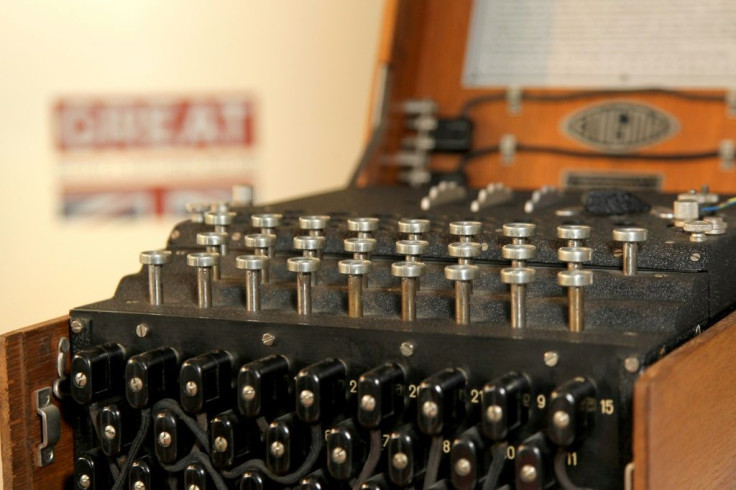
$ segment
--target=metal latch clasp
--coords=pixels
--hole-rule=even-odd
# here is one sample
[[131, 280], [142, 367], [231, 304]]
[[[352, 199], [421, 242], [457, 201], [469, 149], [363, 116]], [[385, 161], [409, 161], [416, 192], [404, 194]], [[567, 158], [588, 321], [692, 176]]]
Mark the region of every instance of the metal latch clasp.
[[55, 445], [59, 442], [61, 434], [61, 418], [59, 409], [52, 403], [52, 391], [51, 386], [34, 391], [33, 400], [35, 408], [41, 419], [41, 442], [37, 448], [36, 466], [43, 467], [55, 462], [55, 455], [54, 453]]

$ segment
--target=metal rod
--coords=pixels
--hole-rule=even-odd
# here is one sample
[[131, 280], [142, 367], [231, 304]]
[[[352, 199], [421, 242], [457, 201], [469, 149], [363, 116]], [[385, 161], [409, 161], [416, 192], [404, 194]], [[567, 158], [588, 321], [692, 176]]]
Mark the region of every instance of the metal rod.
[[[212, 268], [212, 276], [213, 280], [220, 280], [221, 276], [220, 273], [220, 269], [219, 265], [213, 265]], [[206, 252], [211, 253], [215, 253], [220, 254], [220, 247], [215, 245], [210, 245], [205, 247]]]
[[201, 308], [210, 308], [212, 305], [212, 277], [210, 267], [197, 267], [198, 291], [198, 306]]
[[470, 297], [472, 286], [472, 281], [465, 281], [457, 280], [455, 283], [455, 309], [456, 323], [460, 325], [465, 325], [470, 323]]
[[301, 273], [297, 273], [297, 310], [299, 315], [310, 315], [312, 312], [312, 290], [311, 273]]
[[163, 298], [162, 269], [161, 265], [151, 264], [148, 265], [149, 281], [149, 296], [150, 304], [157, 306], [163, 304]]
[[348, 315], [352, 318], [358, 318], [363, 316], [363, 306], [362, 297], [363, 277], [360, 275], [351, 275], [348, 276]]
[[510, 284], [511, 306], [511, 324], [512, 328], [524, 328], [527, 326], [526, 303], [526, 284]]
[[416, 290], [416, 278], [401, 277], [401, 281], [402, 297], [401, 301], [402, 313], [402, 321], [416, 321], [416, 306], [415, 302]]
[[[262, 271], [260, 276], [261, 284], [267, 284], [270, 280], [270, 268], [271, 264], [270, 260], [268, 260], [266, 266]], [[260, 256], [264, 257], [268, 259], [268, 248], [254, 248], [254, 254]]]
[[624, 242], [623, 245], [623, 276], [633, 276], [637, 274], [637, 266], [638, 244], [635, 242]]
[[569, 300], [569, 330], [572, 332], [582, 332], [584, 329], [584, 317], [583, 294], [583, 287], [570, 287], [568, 292]]
[[249, 312], [260, 312], [260, 295], [261, 271], [257, 270], [246, 270], [246, 310]]

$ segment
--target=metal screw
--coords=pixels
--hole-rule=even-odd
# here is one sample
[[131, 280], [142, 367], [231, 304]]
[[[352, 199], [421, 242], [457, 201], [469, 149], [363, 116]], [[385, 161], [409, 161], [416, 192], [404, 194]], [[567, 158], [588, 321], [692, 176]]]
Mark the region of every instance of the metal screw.
[[706, 234], [712, 231], [713, 228], [713, 224], [707, 221], [694, 220], [684, 223], [683, 228], [685, 232], [691, 233], [690, 237], [690, 241], [693, 242], [698, 243], [706, 241], [707, 237]]
[[512, 238], [512, 244], [524, 244], [529, 242], [529, 239], [535, 235], [536, 225], [529, 223], [508, 223], [503, 225], [503, 232], [504, 236]]
[[170, 446], [172, 442], [172, 437], [170, 433], [165, 431], [158, 434], [157, 441], [160, 446], [166, 448]]
[[398, 262], [392, 264], [391, 269], [392, 275], [401, 278], [401, 309], [402, 321], [416, 321], [416, 279], [424, 274], [425, 264], [420, 262]]
[[204, 252], [198, 253], [190, 253], [187, 257], [187, 265], [197, 268], [198, 300], [198, 306], [201, 308], [210, 308], [212, 305], [212, 267], [218, 265], [220, 261], [220, 255]]
[[315, 396], [313, 392], [309, 390], [303, 390], [299, 396], [300, 403], [305, 407], [310, 407], [314, 404]]
[[502, 254], [503, 258], [511, 261], [511, 267], [525, 267], [527, 261], [535, 258], [537, 254], [536, 246], [528, 244], [510, 244], [502, 246]]
[[82, 488], [84, 489], [89, 488], [91, 483], [91, 479], [89, 475], [85, 474], [84, 474], [79, 477], [78, 481], [78, 485]]
[[285, 447], [283, 443], [279, 441], [274, 441], [270, 446], [270, 451], [273, 456], [278, 458], [284, 455], [285, 451]]
[[369, 260], [371, 254], [375, 249], [377, 245], [377, 241], [372, 238], [348, 238], [343, 241], [345, 251], [353, 253], [353, 258], [356, 259]]
[[162, 266], [170, 262], [172, 254], [171, 251], [163, 250], [155, 250], [153, 251], [145, 251], [140, 254], [139, 259], [142, 264], [148, 266], [149, 300], [150, 304], [155, 305], [162, 305], [163, 299]]
[[477, 221], [457, 221], [449, 223], [449, 233], [458, 237], [459, 242], [471, 242], [475, 236], [481, 234], [482, 224]]
[[228, 447], [228, 443], [226, 439], [223, 436], [219, 436], [215, 438], [214, 443], [214, 447], [216, 451], [221, 453], [226, 451]]
[[244, 255], [236, 257], [236, 267], [239, 269], [244, 269], [246, 274], [246, 311], [251, 312], [257, 312], [261, 310], [260, 299], [260, 288], [262, 281], [262, 272], [268, 268], [268, 257], [257, 255]]
[[570, 421], [570, 417], [568, 413], [564, 412], [565, 411], [557, 410], [553, 415], [552, 421], [555, 426], [560, 429], [564, 429], [569, 426]]
[[106, 439], [111, 440], [115, 438], [117, 434], [116, 435], [116, 430], [112, 425], [109, 425], [105, 426], [103, 431]]
[[227, 233], [227, 228], [232, 222], [236, 214], [235, 212], [225, 211], [224, 210], [219, 212], [209, 212], [205, 214], [205, 223], [209, 225], [213, 225], [215, 232]]
[[242, 388], [241, 394], [244, 400], [250, 401], [254, 399], [256, 395], [256, 391], [254, 387], [249, 385], [247, 385]]
[[359, 218], [349, 218], [347, 221], [348, 230], [356, 232], [358, 238], [370, 238], [372, 232], [378, 229], [379, 220], [377, 218], [369, 217], [367, 218], [361, 217]]
[[392, 466], [397, 469], [401, 470], [405, 469], [408, 465], [408, 457], [404, 452], [399, 452], [394, 454], [392, 458]]
[[626, 358], [624, 362], [624, 366], [627, 372], [632, 373], [632, 374], [638, 372], [638, 371], [640, 367], [640, 363], [639, 359], [633, 356]]
[[623, 276], [632, 276], [637, 274], [638, 251], [639, 243], [647, 240], [648, 236], [648, 229], [640, 227], [626, 227], [614, 229], [612, 235], [614, 241], [622, 242], [623, 246]]
[[[227, 233], [215, 232], [203, 232], [196, 235], [196, 243], [205, 247], [205, 252], [216, 254], [218, 254], [222, 257], [227, 257], [227, 243], [228, 237]], [[219, 265], [215, 265], [212, 269], [213, 278], [216, 280], [220, 280], [220, 269]]]
[[145, 486], [144, 482], [140, 481], [136, 481], [133, 485], [133, 489], [136, 490], [146, 490], [146, 486]]
[[559, 354], [555, 351], [548, 351], [544, 353], [543, 357], [545, 365], [549, 367], [553, 367], [557, 365], [559, 361]]
[[502, 420], [503, 414], [503, 408], [498, 405], [493, 404], [489, 406], [486, 410], [486, 417], [489, 421], [494, 422], [498, 422]]
[[143, 323], [136, 325], [136, 335], [141, 338], [142, 338], [146, 337], [149, 333], [150, 329], [147, 324]]
[[433, 418], [437, 416], [438, 412], [438, 406], [435, 402], [431, 401], [425, 401], [422, 407], [422, 413], [427, 417]]
[[343, 447], [337, 447], [333, 449], [331, 455], [331, 459], [334, 463], [339, 464], [344, 464], [347, 459], [347, 453]]
[[582, 332], [584, 329], [584, 319], [583, 288], [589, 286], [593, 283], [593, 273], [589, 270], [568, 270], [559, 271], [557, 276], [559, 285], [568, 288], [569, 304], [568, 325], [570, 332]]
[[465, 325], [470, 323], [470, 302], [472, 287], [472, 283], [478, 272], [478, 267], [474, 265], [468, 265], [454, 264], [445, 267], [445, 278], [454, 282], [455, 292], [455, 320], [457, 325]]
[[534, 482], [537, 478], [537, 470], [531, 465], [527, 464], [522, 466], [520, 470], [519, 475], [520, 479], [525, 483], [530, 483]]
[[85, 326], [83, 321], [78, 319], [73, 319], [71, 322], [71, 328], [72, 332], [77, 334], [81, 332], [84, 328]]
[[693, 253], [690, 255], [690, 259], [692, 262], [696, 262], [700, 260], [701, 258], [701, 254], [696, 252], [697, 253]]
[[371, 271], [372, 267], [372, 263], [367, 260], [346, 259], [339, 262], [338, 265], [339, 272], [348, 276], [348, 314], [350, 318], [358, 318], [363, 316], [363, 304], [362, 300], [363, 276]]
[[327, 226], [330, 217], [325, 215], [314, 215], [312, 216], [304, 216], [299, 218], [300, 228], [307, 231], [310, 236], [322, 236], [324, 230]]
[[144, 384], [141, 378], [137, 377], [134, 377], [130, 379], [129, 383], [129, 387], [131, 391], [136, 393], [141, 391], [143, 387]]
[[[244, 241], [246, 247], [254, 249], [253, 255], [262, 256], [267, 259], [274, 254], [273, 249], [275, 241], [275, 235], [259, 234], [250, 234], [245, 236]], [[270, 280], [270, 260], [267, 260], [266, 267], [261, 270], [261, 283], [266, 285]]]
[[587, 225], [561, 225], [557, 227], [557, 237], [560, 239], [567, 240], [567, 247], [577, 247], [582, 245], [584, 241], [590, 238], [591, 232], [591, 227]]
[[423, 219], [401, 219], [398, 223], [398, 231], [401, 233], [406, 233], [409, 240], [420, 240], [423, 233], [429, 232], [431, 224], [429, 220]]
[[188, 486], [187, 490], [200, 490], [200, 488], [199, 486], [195, 484], [192, 484]]
[[197, 395], [198, 391], [198, 386], [196, 382], [192, 381], [188, 381], [185, 385], [185, 392], [188, 396], [192, 397]]
[[376, 406], [376, 398], [371, 395], [365, 394], [361, 399], [360, 405], [363, 410], [370, 412], [374, 410]]
[[568, 263], [568, 269], [574, 270], [581, 269], [584, 262], [588, 262], [592, 260], [593, 249], [588, 247], [577, 246], [575, 247], [562, 247], [558, 249], [558, 260]]
[[276, 338], [275, 336], [269, 333], [264, 333], [261, 340], [264, 345], [269, 347], [274, 345]]
[[456, 473], [460, 476], [467, 476], [471, 472], [472, 468], [471, 462], [465, 458], [461, 458], [456, 461], [454, 468]]
[[75, 386], [79, 388], [83, 388], [87, 385], [88, 381], [88, 380], [87, 376], [83, 373], [79, 372], [75, 374], [74, 381]]
[[299, 315], [310, 315], [312, 311], [312, 281], [311, 276], [321, 268], [321, 262], [318, 258], [310, 257], [293, 257], [288, 259], [287, 264], [288, 270], [297, 274], [297, 311]]
[[[281, 224], [282, 214], [256, 214], [251, 217], [251, 222], [254, 227], [260, 227], [260, 234], [276, 238], [276, 227]], [[274, 247], [270, 245], [268, 252], [269, 259], [274, 257]]]
[[399, 349], [402, 356], [407, 357], [411, 357], [414, 353], [415, 349], [415, 345], [411, 342], [405, 341], [407, 342], [402, 342]]

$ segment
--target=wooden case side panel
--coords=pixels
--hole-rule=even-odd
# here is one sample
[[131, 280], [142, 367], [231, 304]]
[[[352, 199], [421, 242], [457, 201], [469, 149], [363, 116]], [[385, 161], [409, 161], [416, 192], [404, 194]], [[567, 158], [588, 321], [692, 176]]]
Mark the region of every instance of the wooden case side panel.
[[36, 448], [41, 442], [41, 424], [32, 399], [35, 390], [50, 386], [57, 377], [57, 348], [60, 337], [68, 336], [68, 316], [52, 320], [14, 331], [0, 337], [0, 423], [2, 427], [0, 439], [2, 451], [3, 489], [34, 489], [53, 490], [66, 488], [66, 483], [73, 470], [73, 430], [62, 418], [61, 438], [55, 449], [55, 462], [43, 468], [36, 467]]
[[652, 366], [637, 381], [634, 400], [634, 477], [636, 490], [675, 488], [679, 489], [734, 488], [736, 476], [736, 372], [733, 367], [736, 356], [736, 312]]

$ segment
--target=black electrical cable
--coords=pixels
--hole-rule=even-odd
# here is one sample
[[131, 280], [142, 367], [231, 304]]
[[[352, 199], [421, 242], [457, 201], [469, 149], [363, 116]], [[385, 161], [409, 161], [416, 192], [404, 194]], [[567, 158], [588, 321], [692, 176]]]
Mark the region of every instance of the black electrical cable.
[[490, 466], [484, 483], [481, 490], [496, 490], [504, 465], [506, 458], [506, 452], [508, 444], [504, 442], [500, 442], [493, 446], [492, 451], [492, 462]]
[[178, 472], [183, 470], [192, 463], [200, 463], [214, 483], [217, 490], [228, 490], [228, 487], [223, 478], [214, 468], [208, 456], [204, 453], [200, 451], [196, 451], [191, 453], [182, 459], [170, 465], [161, 464], [161, 467], [168, 472], [173, 473]]
[[[601, 153], [586, 151], [572, 150], [554, 147], [519, 144], [515, 147], [514, 151], [518, 153], [544, 153], [556, 155], [587, 159], [643, 160], [650, 161], [685, 161], [698, 160], [712, 158], [717, 158], [720, 154], [717, 150], [687, 153], [646, 154], [606, 153]], [[457, 165], [457, 171], [464, 171], [467, 166], [473, 161], [481, 157], [489, 155], [498, 154], [501, 149], [496, 145], [472, 150], [461, 157]]]
[[373, 473], [380, 460], [381, 454], [381, 434], [379, 430], [374, 430], [370, 432], [370, 447], [368, 456], [355, 484], [352, 486], [352, 490], [359, 490], [361, 486]]
[[280, 476], [270, 471], [263, 460], [257, 459], [250, 460], [228, 471], [222, 472], [223, 476], [228, 479], [237, 478], [247, 471], [258, 470], [268, 478], [281, 485], [291, 485], [297, 482], [307, 474], [316, 462], [322, 448], [323, 434], [320, 426], [315, 424], [311, 430], [311, 442], [309, 452], [300, 467], [292, 473], [286, 475]]
[[186, 414], [177, 401], [173, 399], [163, 399], [154, 404], [153, 411], [157, 412], [161, 410], [169, 410], [175, 413], [178, 417], [189, 429], [206, 452], [210, 451], [208, 434], [203, 430], [202, 430], [195, 419]]
[[[544, 102], [572, 101], [601, 96], [609, 96], [613, 97], [635, 95], [665, 95], [680, 99], [709, 102], [725, 102], [726, 96], [722, 95], [694, 93], [651, 87], [650, 88], [607, 90], [587, 90], [565, 93], [527, 93], [522, 91], [521, 100]], [[467, 116], [472, 109], [483, 104], [507, 100], [506, 92], [476, 96], [466, 101], [460, 112], [462, 116]]]
[[429, 451], [429, 455], [423, 485], [423, 490], [427, 490], [436, 482], [440, 464], [442, 449], [442, 436], [434, 436], [432, 440]]
[[122, 467], [113, 485], [112, 490], [121, 490], [125, 484], [127, 479], [127, 475], [148, 433], [151, 419], [151, 409], [145, 409], [141, 411], [141, 424], [135, 438], [132, 443], [125, 462]]
[[566, 465], [567, 453], [562, 447], [558, 451], [554, 461], [554, 471], [557, 481], [564, 490], [593, 490], [591, 489], [576, 486], [570, 479], [567, 473]]

